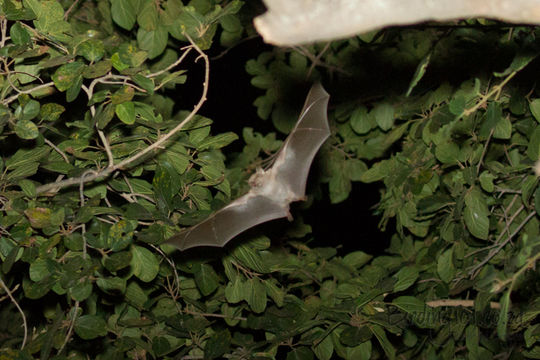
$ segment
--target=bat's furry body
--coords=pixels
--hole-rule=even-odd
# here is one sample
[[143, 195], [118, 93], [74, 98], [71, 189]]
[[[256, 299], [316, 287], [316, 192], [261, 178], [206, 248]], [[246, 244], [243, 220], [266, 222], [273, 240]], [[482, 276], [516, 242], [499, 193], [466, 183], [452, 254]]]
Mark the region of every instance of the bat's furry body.
[[198, 246], [224, 246], [227, 242], [240, 233], [258, 224], [274, 219], [286, 217], [290, 218], [289, 207], [290, 202], [301, 200], [305, 198], [306, 181], [312, 161], [318, 150], [330, 134], [327, 116], [327, 107], [329, 95], [320, 84], [315, 84], [310, 91], [295, 127], [285, 141], [272, 167], [266, 171], [260, 170], [250, 178], [251, 188], [249, 192], [213, 214], [206, 220], [171, 237], [167, 242], [174, 245], [182, 250]]

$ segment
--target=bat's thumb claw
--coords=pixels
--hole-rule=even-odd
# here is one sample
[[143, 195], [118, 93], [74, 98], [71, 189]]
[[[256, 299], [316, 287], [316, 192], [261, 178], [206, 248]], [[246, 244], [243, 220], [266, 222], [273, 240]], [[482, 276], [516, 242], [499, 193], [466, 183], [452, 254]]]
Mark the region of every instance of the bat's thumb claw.
[[290, 212], [289, 210], [287, 213], [287, 217], [288, 221], [293, 221], [293, 217], [291, 213]]

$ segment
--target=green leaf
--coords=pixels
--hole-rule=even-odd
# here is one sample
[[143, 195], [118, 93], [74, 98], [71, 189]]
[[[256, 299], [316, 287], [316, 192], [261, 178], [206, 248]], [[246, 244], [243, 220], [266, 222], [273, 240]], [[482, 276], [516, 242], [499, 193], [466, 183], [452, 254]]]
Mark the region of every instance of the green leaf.
[[204, 359], [215, 359], [220, 357], [224, 354], [229, 351], [231, 343], [231, 335], [228, 329], [213, 333], [206, 343], [204, 347]]
[[359, 327], [355, 326], [347, 326], [343, 331], [340, 336], [340, 340], [343, 344], [348, 346], [353, 347], [370, 340], [372, 336], [372, 333], [368, 327], [364, 326]]
[[394, 292], [402, 291], [412, 286], [417, 279], [419, 275], [419, 269], [415, 266], [408, 266], [399, 270], [399, 271], [392, 276], [398, 279], [394, 285]]
[[[174, 196], [179, 192], [181, 186], [178, 175], [170, 164], [163, 162], [156, 169], [152, 183], [155, 197], [159, 208], [164, 209], [171, 209]], [[196, 188], [192, 187], [191, 192], [192, 194], [196, 192]]]
[[67, 64], [66, 64], [59, 67], [52, 76], [52, 78], [58, 90], [62, 92], [67, 90], [75, 84], [80, 76], [84, 68], [84, 64], [77, 62], [72, 62]]
[[465, 194], [465, 206], [463, 214], [466, 226], [472, 235], [483, 240], [487, 240], [489, 232], [489, 213], [485, 199], [481, 192], [475, 189], [474, 189]]
[[283, 289], [277, 286], [274, 282], [270, 280], [267, 280], [263, 282], [263, 283], [266, 288], [266, 292], [269, 297], [273, 300], [275, 304], [279, 307], [283, 306], [284, 301], [286, 293]]
[[214, 149], [219, 149], [223, 147], [228, 145], [234, 141], [238, 139], [238, 136], [234, 133], [229, 132], [225, 133], [219, 134], [218, 135], [205, 138], [205, 139], [198, 144], [197, 148], [200, 150], [205, 150], [209, 148]]
[[96, 282], [97, 286], [103, 291], [108, 294], [112, 295], [116, 295], [125, 293], [126, 289], [126, 280], [118, 277], [111, 277], [107, 278], [98, 278]]
[[532, 133], [530, 139], [527, 150], [527, 154], [529, 158], [533, 161], [538, 161], [540, 158], [540, 125], [537, 125], [535, 129]]
[[34, 175], [37, 171], [39, 166], [39, 162], [26, 162], [9, 173], [8, 172], [7, 179], [8, 181], [12, 181], [16, 180], [20, 178], [25, 178]]
[[86, 280], [87, 281], [80, 282], [80, 281], [74, 286], [70, 289], [70, 294], [72, 299], [76, 301], [83, 301], [87, 299], [92, 293], [93, 287], [92, 283], [90, 281]]
[[115, 105], [130, 101], [132, 100], [135, 94], [135, 90], [132, 87], [128, 86], [122, 86], [121, 88], [114, 92], [111, 96], [111, 102], [114, 106]]
[[148, 301], [148, 297], [143, 290], [136, 281], [130, 281], [126, 289], [125, 297], [129, 302], [129, 304], [138, 308], [142, 308], [144, 304]]
[[495, 176], [488, 171], [484, 171], [480, 174], [479, 179], [482, 189], [488, 192], [493, 192], [494, 190], [494, 185], [493, 180], [497, 178]]
[[26, 29], [22, 26], [20, 22], [15, 22], [10, 29], [10, 36], [13, 43], [19, 45], [23, 45], [29, 43], [31, 39], [30, 35]]
[[144, 282], [149, 282], [153, 280], [157, 275], [159, 270], [159, 261], [153, 253], [147, 249], [143, 247], [134, 245], [132, 248], [132, 258], [130, 263], [133, 274], [138, 278]]
[[510, 117], [502, 117], [498, 123], [497, 124], [494, 130], [493, 137], [497, 139], [509, 139], [511, 138], [512, 130], [512, 124], [509, 118]]
[[387, 357], [391, 360], [395, 359], [395, 349], [391, 343], [386, 336], [386, 334], [383, 328], [378, 325], [370, 325], [369, 327], [378, 340], [385, 353]]
[[349, 159], [345, 161], [344, 166], [344, 170], [348, 178], [353, 181], [361, 181], [363, 173], [368, 170], [367, 169], [367, 165], [362, 161], [358, 159]]
[[118, 53], [114, 53], [111, 57], [111, 63], [114, 68], [120, 72], [121, 72], [129, 68], [131, 66], [130, 65], [125, 63], [121, 60], [119, 55]]
[[104, 106], [103, 108], [103, 104], [100, 104], [100, 105], [97, 109], [96, 113], [94, 117], [94, 120], [97, 124], [98, 129], [104, 129], [112, 119], [113, 118], [116, 111], [116, 107], [110, 103]]
[[330, 360], [334, 351], [334, 347], [333, 343], [332, 338], [331, 336], [325, 336], [322, 340], [317, 342], [312, 346], [312, 350], [317, 358], [317, 359], [322, 360]]
[[380, 103], [375, 106], [373, 110], [371, 110], [370, 115], [373, 115], [378, 126], [384, 131], [386, 131], [392, 128], [394, 124], [394, 107], [387, 103]]
[[25, 179], [24, 179], [20, 181], [18, 185], [19, 185], [26, 196], [33, 198], [37, 195], [36, 191], [36, 187], [32, 181]]
[[529, 103], [529, 107], [531, 112], [536, 120], [540, 123], [540, 99], [535, 99]]
[[119, 119], [124, 123], [130, 125], [134, 123], [135, 121], [135, 107], [133, 102], [129, 101], [116, 105], [115, 110], [115, 112]]
[[262, 313], [266, 308], [267, 299], [266, 290], [262, 282], [258, 278], [254, 277], [254, 278], [248, 280], [246, 286], [246, 290], [247, 294], [246, 299], [251, 309], [256, 313]]
[[446, 141], [436, 145], [435, 154], [438, 160], [444, 164], [454, 164], [458, 162], [460, 149], [458, 145], [454, 142], [450, 141]]
[[[111, 59], [106, 59], [89, 65], [85, 68], [83, 72], [83, 76], [88, 79], [94, 79], [106, 75], [110, 70], [111, 72], [112, 63]], [[92, 98], [94, 99], [98, 93], [104, 93], [102, 92], [108, 93], [108, 90], [103, 90], [94, 93]], [[91, 100], [95, 103], [100, 101], [95, 100]]]
[[46, 278], [52, 274], [55, 270], [54, 263], [49, 259], [42, 259], [38, 258], [30, 265], [29, 272], [29, 276], [32, 281], [38, 282]]
[[59, 104], [55, 103], [45, 103], [45, 104], [41, 106], [40, 113], [41, 120], [44, 121], [53, 122], [59, 119], [60, 115], [64, 112], [65, 112], [65, 107]]
[[430, 62], [432, 52], [429, 52], [421, 61], [418, 65], [409, 86], [405, 96], [408, 97], [421, 79], [424, 75]]
[[148, 78], [142, 75], [138, 74], [137, 74], [132, 77], [132, 78], [135, 83], [146, 91], [150, 95], [154, 94], [154, 90], [155, 86], [154, 81], [152, 78]]
[[470, 352], [471, 358], [475, 359], [478, 358], [479, 348], [478, 343], [479, 345], [479, 328], [472, 324], [468, 326], [467, 327], [465, 334], [466, 345], [469, 352]]
[[346, 357], [347, 359], [362, 360], [368, 360], [372, 358], [372, 345], [371, 341], [367, 341], [365, 342], [352, 348], [347, 348]]
[[83, 78], [82, 75], [78, 75], [72, 85], [67, 89], [66, 94], [66, 100], [67, 102], [71, 102], [75, 100], [80, 92], [82, 86], [82, 82]]
[[41, 160], [46, 157], [50, 153], [50, 149], [46, 146], [40, 146], [35, 148], [27, 150], [28, 149], [20, 149], [13, 155], [5, 162], [6, 169], [15, 169], [24, 165], [28, 163], [33, 163]]
[[111, 12], [112, 18], [116, 24], [126, 30], [131, 30], [135, 24], [136, 20], [136, 11], [133, 0], [111, 0]]
[[503, 77], [508, 75], [513, 72], [517, 72], [521, 70], [537, 57], [537, 52], [525, 51], [521, 50], [516, 54], [508, 68], [507, 68], [502, 72], [494, 72], [494, 75], [498, 77]]
[[357, 133], [362, 135], [367, 133], [377, 124], [375, 124], [373, 116], [369, 116], [366, 107], [360, 106], [353, 111], [350, 118], [350, 123], [353, 130]]
[[298, 346], [300, 347], [295, 347], [292, 351], [288, 352], [286, 359], [287, 360], [313, 360], [313, 353], [310, 348], [303, 346]]
[[228, 283], [225, 289], [225, 295], [228, 302], [234, 304], [239, 302], [245, 299], [244, 282], [239, 275], [233, 280]]
[[333, 175], [330, 179], [329, 184], [329, 188], [331, 203], [335, 204], [345, 200], [348, 196], [352, 188], [351, 182], [344, 174], [340, 172]]
[[437, 272], [442, 280], [447, 283], [450, 283], [453, 278], [454, 278], [455, 270], [453, 263], [453, 248], [449, 248], [441, 254], [437, 260]]
[[201, 264], [195, 271], [195, 281], [199, 289], [204, 296], [210, 295], [219, 285], [219, 279], [213, 268], [207, 264]]
[[425, 313], [427, 306], [424, 302], [412, 296], [400, 296], [393, 300], [392, 304], [409, 314], [414, 315]]
[[157, 5], [154, 1], [148, 0], [144, 0], [144, 1], [138, 13], [137, 18], [137, 22], [141, 28], [146, 29], [144, 30], [150, 31], [154, 30], [158, 25], [158, 16]]
[[105, 321], [101, 316], [95, 315], [83, 315], [76, 318], [74, 329], [76, 334], [83, 340], [89, 340], [94, 339], [98, 337], [107, 335], [107, 325]]
[[37, 207], [35, 208], [30, 208], [25, 210], [24, 213], [30, 222], [31, 226], [38, 229], [41, 229], [50, 225], [51, 223], [51, 218], [53, 211], [49, 208]]
[[30, 100], [24, 105], [22, 115], [22, 120], [31, 120], [33, 119], [39, 114], [40, 110], [40, 104], [39, 102], [34, 100]]
[[512, 129], [512, 124], [508, 116], [503, 116], [502, 108], [501, 105], [495, 102], [490, 102], [487, 109], [486, 115], [486, 119], [482, 125], [479, 133], [483, 138], [487, 138], [490, 132], [493, 131], [493, 137], [497, 139], [508, 139], [511, 137]]
[[509, 289], [501, 296], [500, 303], [500, 309], [499, 316], [497, 324], [497, 334], [499, 338], [503, 341], [505, 341], [506, 337], [508, 321], [509, 310], [510, 304], [510, 296], [511, 290]]
[[131, 261], [132, 257], [132, 251], [121, 251], [119, 252], [113, 253], [103, 259], [103, 264], [107, 270], [111, 272], [115, 272], [126, 267], [130, 266]]
[[461, 115], [465, 109], [466, 105], [466, 100], [464, 96], [455, 96], [449, 103], [449, 111], [453, 114], [457, 116]]
[[344, 264], [352, 267], [357, 269], [361, 267], [371, 260], [374, 257], [361, 251], [355, 251], [350, 253], [349, 253], [343, 257], [343, 262]]
[[37, 30], [59, 40], [66, 41], [70, 39], [66, 34], [66, 33], [70, 32], [71, 28], [70, 24], [63, 20], [64, 12], [62, 5], [58, 2], [53, 0], [51, 1], [43, 1], [37, 2], [33, 0], [29, 1], [25, 0], [26, 3], [33, 3], [32, 10], [37, 14], [37, 20], [33, 22]]
[[20, 73], [12, 75], [12, 79], [17, 79], [20, 84], [26, 84], [34, 82], [39, 75], [41, 69], [40, 65], [15, 65], [15, 70]]
[[103, 57], [105, 53], [105, 49], [102, 41], [90, 39], [80, 44], [77, 50], [77, 54], [83, 56], [87, 61], [92, 62], [97, 62]]
[[265, 264], [258, 251], [253, 248], [247, 244], [242, 245], [238, 246], [231, 251], [231, 255], [244, 266], [259, 273], [268, 273], [269, 271], [268, 267]]
[[39, 136], [39, 132], [38, 128], [32, 121], [26, 120], [19, 120], [15, 125], [15, 132], [19, 138], [27, 140], [35, 139]]
[[377, 163], [376, 163], [369, 169], [363, 173], [361, 177], [361, 181], [365, 183], [369, 183], [381, 180], [387, 176], [388, 176], [391, 170], [393, 162], [390, 160], [383, 160]]
[[153, 59], [162, 54], [166, 47], [167, 46], [168, 34], [167, 30], [162, 26], [158, 26], [155, 30], [148, 31], [143, 28], [139, 28], [137, 35], [137, 39], [139, 47], [144, 50], [148, 52], [149, 59]]

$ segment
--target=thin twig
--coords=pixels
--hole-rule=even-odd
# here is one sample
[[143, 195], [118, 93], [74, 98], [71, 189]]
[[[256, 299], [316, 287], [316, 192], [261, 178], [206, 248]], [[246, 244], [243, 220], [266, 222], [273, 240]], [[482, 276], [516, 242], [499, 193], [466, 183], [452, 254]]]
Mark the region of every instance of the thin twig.
[[309, 79], [313, 71], [318, 64], [322, 62], [320, 60], [324, 54], [329, 48], [331, 44], [331, 42], [327, 42], [323, 49], [316, 55], [307, 73], [306, 78]]
[[[160, 138], [154, 143], [138, 153], [120, 162], [113, 166], [104, 169], [84, 178], [80, 177], [71, 178], [58, 182], [46, 184], [38, 187], [36, 190], [38, 194], [44, 193], [54, 189], [58, 190], [65, 187], [81, 183], [81, 181], [88, 182], [107, 177], [116, 170], [122, 170], [131, 167], [135, 162], [149, 153], [160, 147], [172, 137], [178, 133], [198, 112], [206, 100], [208, 91], [209, 81], [209, 60], [207, 55], [203, 53], [201, 49], [192, 41], [190, 37], [186, 34], [186, 36], [194, 48], [200, 55], [196, 60], [203, 58], [205, 65], [205, 74], [201, 98], [194, 108], [186, 118], [166, 134]], [[94, 82], [90, 85], [89, 89], [91, 92]]]
[[248, 319], [247, 318], [238, 316], [232, 316], [220, 314], [206, 313], [201, 313], [193, 311], [186, 307], [184, 311], [183, 312], [187, 314], [200, 316], [205, 317], [225, 318], [230, 319], [243, 321]]
[[505, 85], [519, 72], [515, 71], [510, 74], [499, 84], [493, 87], [491, 91], [487, 94], [483, 96], [482, 97], [480, 101], [474, 106], [468, 109], [465, 109], [462, 114], [461, 117], [466, 116], [468, 116], [475, 112], [480, 108], [485, 105], [486, 102], [494, 95], [500, 92]]
[[152, 78], [160, 75], [166, 72], [180, 64], [193, 48], [194, 47], [190, 46], [186, 48], [185, 49], [185, 50], [181, 57], [176, 61], [164, 69], [158, 71], [154, 73], [152, 73], [146, 76], [148, 78]]
[[217, 55], [211, 58], [210, 60], [214, 61], [219, 59], [226, 55], [229, 51], [241, 44], [250, 40], [260, 37], [259, 33], [252, 35], [242, 39], [243, 40], [238, 41], [230, 46], [228, 47], [223, 51]]
[[80, 0], [75, 0], [65, 13], [64, 16], [64, 20], [67, 21], [67, 20], [69, 16], [69, 15], [72, 11], [79, 1]]
[[507, 243], [511, 241], [511, 240], [526, 224], [530, 219], [536, 215], [536, 211], [532, 211], [518, 226], [507, 238], [496, 247], [489, 252], [485, 259], [478, 264], [473, 267], [469, 272], [472, 278], [476, 277], [483, 266], [491, 260]]
[[[473, 307], [475, 304], [474, 300], [470, 300], [448, 299], [441, 299], [439, 300], [427, 301], [426, 304], [427, 305], [434, 308], [439, 307]], [[490, 309], [500, 309], [500, 303], [494, 302], [490, 302]]]
[[5, 45], [6, 40], [7, 42], [7, 20], [6, 18], [2, 18], [0, 21], [0, 48], [3, 48]]
[[[499, 246], [500, 245], [500, 241], [506, 232], [510, 237], [509, 228], [514, 220], [524, 208], [523, 204], [512, 216], [506, 223], [505, 228], [501, 231], [499, 235], [493, 244], [479, 249], [477, 249], [465, 255], [465, 258], [469, 257], [479, 252], [485, 251]], [[507, 210], [509, 209], [511, 205], [507, 208]]]
[[482, 152], [481, 157], [478, 162], [476, 171], [477, 175], [479, 174], [482, 163], [485, 156], [492, 136], [494, 132], [494, 128], [492, 128], [489, 134]]
[[133, 84], [126, 81], [116, 81], [104, 80], [102, 81], [98, 81], [98, 82], [103, 84], [118, 85], [125, 85], [133, 88], [138, 91], [142, 93], [147, 93], [147, 91]]
[[108, 141], [102, 130], [99, 130], [98, 128], [98, 134], [105, 148], [106, 153], [108, 158], [108, 167], [113, 167], [114, 165], [114, 158]]
[[25, 315], [23, 311], [9, 289], [4, 282], [2, 278], [0, 278], [0, 285], [4, 290], [18, 310], [20, 312], [23, 322], [24, 335], [23, 340], [21, 347], [21, 350], [23, 350], [25, 346], [27, 339], [28, 330], [27, 323]]
[[163, 256], [162, 257], [168, 262], [168, 263], [171, 267], [173, 271], [176, 285], [174, 290], [172, 289], [171, 289], [170, 293], [173, 298], [174, 302], [175, 300], [175, 303], [179, 296], [180, 284], [180, 282], [177, 270], [176, 271], [176, 266], [173, 260], [172, 260], [168, 257], [166, 255], [160, 248], [152, 244], [148, 244]]
[[79, 301], [75, 301], [75, 306], [73, 310], [73, 315], [69, 325], [68, 331], [65, 338], [64, 342], [58, 351], [58, 353], [61, 353], [63, 349], [64, 349], [68, 342], [71, 337], [76, 319], [79, 306]]
[[16, 100], [22, 94], [31, 94], [31, 93], [41, 89], [49, 87], [54, 86], [54, 82], [50, 82], [48, 83], [42, 84], [27, 90], [17, 90], [20, 92], [8, 98], [1, 101], [2, 104], [7, 105], [12, 102]]
[[66, 154], [54, 144], [49, 140], [48, 139], [44, 138], [44, 142], [54, 149], [56, 152], [60, 154], [65, 161], [65, 162], [69, 164], [69, 160]]

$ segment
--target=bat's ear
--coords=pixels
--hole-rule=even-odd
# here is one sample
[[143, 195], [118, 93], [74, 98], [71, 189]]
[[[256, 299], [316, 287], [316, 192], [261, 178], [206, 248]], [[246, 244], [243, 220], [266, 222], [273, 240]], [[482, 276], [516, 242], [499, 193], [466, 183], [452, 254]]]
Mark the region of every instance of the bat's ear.
[[294, 220], [292, 215], [288, 209], [287, 214], [287, 218], [289, 222], [292, 222]]

